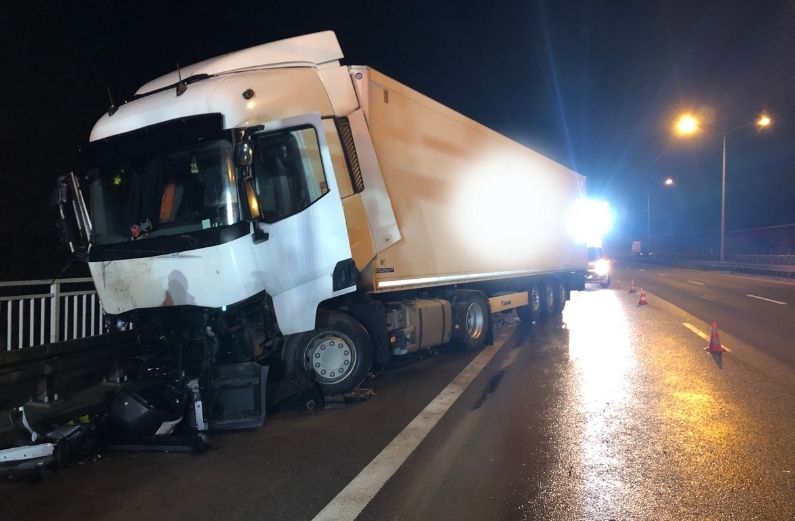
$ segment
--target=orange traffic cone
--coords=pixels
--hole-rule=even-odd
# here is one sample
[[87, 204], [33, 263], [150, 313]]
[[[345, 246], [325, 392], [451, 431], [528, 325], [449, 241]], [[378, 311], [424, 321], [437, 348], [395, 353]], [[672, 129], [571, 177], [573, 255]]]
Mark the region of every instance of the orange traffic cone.
[[638, 306], [644, 305], [648, 305], [646, 293], [644, 288], [641, 288], [640, 295], [638, 303]]
[[711, 332], [709, 345], [704, 349], [711, 353], [721, 353], [727, 350], [721, 345], [717, 323], [713, 320], [711, 328]]
[[634, 279], [632, 279], [631, 282], [631, 286], [628, 292], [628, 293], [633, 294], [637, 292]]

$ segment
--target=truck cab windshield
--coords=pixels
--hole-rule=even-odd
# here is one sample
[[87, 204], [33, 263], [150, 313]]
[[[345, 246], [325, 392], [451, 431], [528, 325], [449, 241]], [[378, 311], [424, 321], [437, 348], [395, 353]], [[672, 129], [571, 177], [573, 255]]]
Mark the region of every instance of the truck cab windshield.
[[239, 220], [239, 209], [234, 168], [231, 157], [232, 143], [220, 139], [193, 144], [147, 156], [135, 157], [96, 167], [89, 171], [88, 199], [94, 227], [93, 241], [98, 244], [110, 244], [145, 238], [182, 234], [205, 229], [233, 224]]

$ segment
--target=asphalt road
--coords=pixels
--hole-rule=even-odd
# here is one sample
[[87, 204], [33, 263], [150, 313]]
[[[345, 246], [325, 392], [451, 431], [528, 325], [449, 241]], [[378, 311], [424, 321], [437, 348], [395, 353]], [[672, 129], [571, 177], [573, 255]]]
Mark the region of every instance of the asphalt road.
[[613, 277], [624, 287], [634, 279], [638, 287], [643, 286], [655, 294], [708, 322], [717, 321], [720, 331], [725, 331], [769, 353], [795, 369], [795, 281], [778, 278], [710, 271], [683, 269], [643, 264], [633, 264], [629, 263], [618, 269]]
[[615, 289], [575, 292], [560, 321], [530, 328], [514, 323], [500, 329], [494, 345], [479, 353], [446, 352], [404, 365], [367, 382], [378, 394], [368, 402], [336, 410], [279, 413], [270, 417], [263, 429], [214, 437], [214, 450], [200, 457], [175, 454], [112, 454], [50, 475], [40, 484], [0, 484], [0, 519], [34, 520], [314, 519], [320, 512], [335, 513], [325, 518], [374, 520], [469, 519], [656, 519], [795, 519], [795, 370], [754, 343], [725, 332], [722, 339], [732, 352], [714, 356], [704, 352], [705, 341], [682, 324], [707, 332], [709, 324], [651, 293], [648, 306], [637, 307], [637, 298], [618, 282]]

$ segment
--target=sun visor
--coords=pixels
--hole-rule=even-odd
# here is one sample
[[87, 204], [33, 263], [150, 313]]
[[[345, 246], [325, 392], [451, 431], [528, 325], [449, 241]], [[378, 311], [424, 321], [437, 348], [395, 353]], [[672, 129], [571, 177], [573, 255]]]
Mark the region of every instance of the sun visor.
[[177, 147], [206, 140], [221, 138], [224, 134], [224, 119], [221, 113], [212, 113], [186, 117], [172, 120], [90, 142], [80, 149], [80, 158], [81, 166], [88, 167], [117, 162], [121, 159], [144, 155], [149, 155], [158, 151]]

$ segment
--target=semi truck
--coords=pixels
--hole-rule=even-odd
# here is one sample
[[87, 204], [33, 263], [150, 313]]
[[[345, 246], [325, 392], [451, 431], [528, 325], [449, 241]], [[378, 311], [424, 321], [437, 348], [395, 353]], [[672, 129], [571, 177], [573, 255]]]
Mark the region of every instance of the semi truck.
[[139, 376], [153, 375], [183, 384], [193, 398], [196, 428], [240, 427], [263, 419], [264, 395], [256, 392], [238, 401], [245, 381], [260, 389], [267, 380], [310, 380], [327, 395], [343, 394], [357, 388], [374, 366], [385, 366], [391, 358], [455, 341], [466, 349], [479, 349], [492, 340], [491, 314], [515, 309], [521, 320], [531, 323], [560, 313], [572, 290], [582, 289], [587, 268], [586, 247], [567, 230], [568, 213], [585, 195], [585, 177], [423, 95], [371, 67], [340, 65], [343, 54], [334, 32], [327, 31], [264, 44], [183, 67], [142, 85], [131, 100], [109, 108], [94, 126], [74, 171], [60, 178], [57, 200], [64, 240], [74, 254], [86, 260], [110, 325], [130, 322], [149, 355]]

